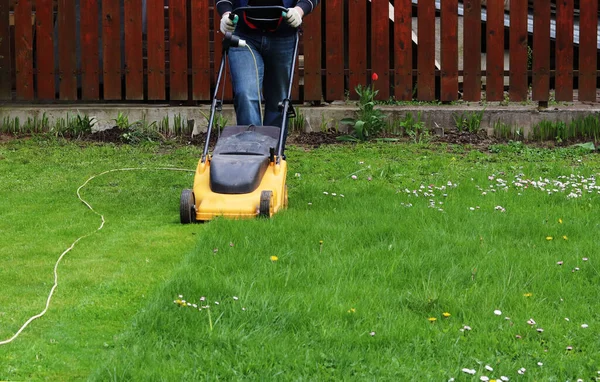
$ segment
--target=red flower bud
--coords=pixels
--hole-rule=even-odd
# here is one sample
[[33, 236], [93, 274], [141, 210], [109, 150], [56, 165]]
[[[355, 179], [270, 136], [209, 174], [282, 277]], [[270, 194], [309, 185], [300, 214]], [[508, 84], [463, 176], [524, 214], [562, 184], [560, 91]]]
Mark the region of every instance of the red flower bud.
[[373, 81], [377, 81], [378, 80], [378, 76], [377, 73], [374, 72], [372, 75], [372, 79]]

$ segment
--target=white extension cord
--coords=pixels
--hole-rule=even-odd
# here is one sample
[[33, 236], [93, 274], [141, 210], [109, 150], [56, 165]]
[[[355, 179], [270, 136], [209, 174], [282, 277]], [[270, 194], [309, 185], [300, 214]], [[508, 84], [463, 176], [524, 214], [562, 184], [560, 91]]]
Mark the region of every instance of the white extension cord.
[[80, 237], [72, 243], [70, 247], [65, 250], [59, 257], [54, 266], [54, 284], [51, 289], [46, 302], [45, 308], [40, 313], [33, 316], [26, 321], [22, 326], [13, 336], [6, 340], [0, 341], [0, 345], [4, 345], [10, 343], [15, 340], [28, 325], [33, 321], [45, 315], [49, 307], [54, 292], [58, 285], [58, 274], [57, 272], [58, 266], [62, 259], [68, 252], [72, 250], [79, 241], [96, 233], [104, 227], [105, 221], [104, 215], [99, 213], [86, 201], [81, 197], [80, 192], [91, 180], [109, 173], [120, 171], [132, 171], [155, 170], [172, 171], [195, 172], [195, 170], [176, 168], [171, 168], [166, 167], [162, 168], [125, 168], [108, 170], [99, 174], [92, 176], [81, 185], [77, 190], [77, 195], [80, 201], [84, 203], [93, 213], [100, 217], [101, 223], [99, 227], [93, 231], [85, 235]]

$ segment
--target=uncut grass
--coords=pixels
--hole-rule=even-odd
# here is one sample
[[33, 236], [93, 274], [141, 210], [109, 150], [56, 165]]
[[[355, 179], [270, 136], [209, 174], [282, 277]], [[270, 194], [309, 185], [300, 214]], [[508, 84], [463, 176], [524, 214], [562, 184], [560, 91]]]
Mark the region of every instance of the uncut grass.
[[[516, 153], [506, 150], [497, 155], [441, 153], [405, 146], [370, 146], [356, 149], [328, 148], [308, 153], [294, 152], [290, 180], [291, 209], [270, 220], [234, 222], [217, 220], [205, 226], [194, 250], [188, 254], [170, 279], [163, 283], [118, 342], [109, 360], [95, 371], [93, 379], [213, 378], [310, 379], [394, 378], [415, 379], [463, 377], [462, 368], [478, 369], [478, 375], [518, 377], [517, 370], [525, 366], [528, 378], [591, 378], [600, 367], [596, 360], [598, 313], [596, 285], [600, 279], [594, 256], [596, 245], [588, 227], [597, 227], [597, 196], [587, 195], [574, 201], [559, 193], [551, 195], [531, 189], [519, 196], [515, 190], [482, 194], [475, 186], [489, 187], [488, 176], [503, 171], [505, 179], [522, 172], [531, 177], [553, 177], [573, 173], [594, 174], [598, 167], [597, 158], [572, 151], [528, 150]], [[422, 184], [446, 185], [448, 181], [457, 185], [443, 196], [411, 198], [401, 190], [418, 188]], [[202, 311], [173, 304], [179, 296], [198, 305], [203, 295], [211, 307]], [[483, 369], [485, 363], [496, 369], [492, 374]], [[534, 327], [526, 323], [531, 317], [538, 323]], [[429, 208], [429, 199], [435, 199], [436, 208]], [[466, 324], [473, 330], [459, 331]], [[507, 212], [495, 210], [500, 204]]]
[[[595, 174], [599, 165], [596, 157], [569, 150], [544, 151], [504, 148], [492, 156], [449, 146], [448, 151], [417, 146], [364, 146], [290, 152], [290, 197], [292, 208], [271, 221], [232, 222], [218, 221], [205, 225], [183, 226], [178, 225], [178, 199], [181, 188], [190, 186], [190, 177], [182, 173], [116, 173], [94, 180], [82, 195], [107, 217], [106, 229], [79, 244], [60, 267], [61, 283], [49, 314], [28, 328], [16, 342], [0, 349], [0, 379], [122, 379], [196, 378], [208, 375], [235, 378], [240, 376], [293, 378], [400, 377], [411, 379], [459, 376], [461, 367], [477, 367], [476, 359], [492, 364], [501, 373], [514, 377], [519, 366], [538, 376], [595, 376], [594, 350], [597, 321], [597, 273], [593, 258], [594, 241], [589, 228], [597, 226], [595, 197], [567, 201], [563, 195], [546, 196], [541, 193], [489, 193], [484, 199], [473, 185], [488, 186], [487, 175], [501, 171], [552, 177], [569, 173]], [[0, 145], [0, 165], [6, 177], [1, 192], [9, 197], [0, 202], [3, 217], [0, 256], [3, 283], [0, 298], [0, 335], [11, 335], [18, 325], [42, 306], [51, 282], [51, 271], [58, 254], [78, 236], [96, 228], [99, 220], [74, 198], [74, 189], [91, 175], [112, 168], [139, 166], [195, 167], [199, 153], [194, 149], [167, 149], [102, 146], [82, 147], [54, 142], [31, 142]], [[410, 198], [400, 191], [426, 184], [444, 185], [449, 180], [459, 185], [444, 198], [436, 194], [445, 212], [429, 208], [428, 198]], [[205, 296], [221, 305], [212, 304], [210, 321], [205, 311], [178, 308], [172, 301], [181, 293], [190, 300]], [[545, 330], [541, 336], [524, 322], [532, 316]], [[499, 203], [507, 209], [506, 214], [492, 210]], [[544, 362], [544, 369], [534, 371], [538, 358]], [[473, 326], [472, 332], [459, 332], [462, 325]], [[493, 309], [503, 309], [503, 317], [493, 315]], [[448, 320], [440, 317], [445, 310], [453, 314]], [[582, 255], [589, 254], [590, 262], [580, 263]], [[556, 268], [555, 261], [563, 259], [565, 266]], [[274, 254], [280, 258], [275, 264], [268, 258]], [[584, 331], [579, 325], [584, 322], [591, 326]], [[432, 326], [426, 318], [439, 318]], [[567, 342], [575, 351], [565, 352]]]

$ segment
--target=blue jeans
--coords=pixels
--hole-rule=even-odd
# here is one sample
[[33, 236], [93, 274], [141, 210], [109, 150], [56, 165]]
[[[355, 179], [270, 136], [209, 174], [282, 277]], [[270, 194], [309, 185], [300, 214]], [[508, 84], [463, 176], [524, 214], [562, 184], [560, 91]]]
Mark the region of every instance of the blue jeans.
[[[228, 57], [234, 96], [234, 106], [238, 125], [272, 126], [283, 127], [287, 137], [287, 119], [279, 109], [279, 103], [288, 97], [292, 61], [295, 60], [294, 53], [296, 35], [286, 36], [280, 36], [267, 34], [249, 34], [236, 32], [235, 34], [246, 41], [248, 47], [230, 47]], [[259, 83], [261, 90], [261, 98], [265, 103], [264, 118], [261, 122], [261, 116], [259, 108]], [[254, 57], [248, 48], [252, 49]], [[258, 72], [258, 85], [257, 82], [257, 68]], [[256, 67], [254, 62], [256, 58]]]

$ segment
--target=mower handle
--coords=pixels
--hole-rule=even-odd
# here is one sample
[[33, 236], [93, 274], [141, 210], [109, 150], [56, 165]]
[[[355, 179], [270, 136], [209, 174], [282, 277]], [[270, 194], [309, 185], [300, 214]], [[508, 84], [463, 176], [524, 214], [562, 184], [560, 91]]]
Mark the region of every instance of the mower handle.
[[234, 21], [234, 20], [237, 16], [236, 12], [239, 12], [249, 10], [277, 10], [277, 9], [282, 11], [283, 16], [285, 16], [289, 10], [288, 8], [281, 6], [246, 6], [244, 7], [239, 7], [233, 10], [229, 15], [230, 20]]

